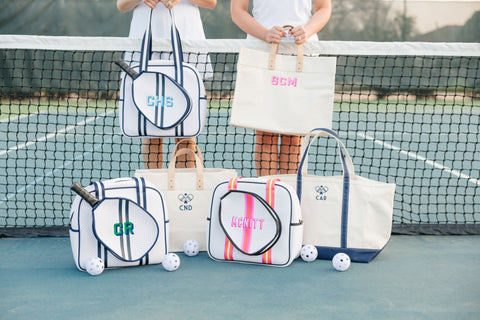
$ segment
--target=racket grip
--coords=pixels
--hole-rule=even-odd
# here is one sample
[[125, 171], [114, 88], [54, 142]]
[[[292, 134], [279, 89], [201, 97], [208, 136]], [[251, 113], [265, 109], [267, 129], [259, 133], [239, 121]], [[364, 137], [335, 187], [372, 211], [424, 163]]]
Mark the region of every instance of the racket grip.
[[79, 195], [83, 199], [93, 207], [98, 204], [99, 200], [93, 196], [77, 182], [76, 182], [71, 186], [71, 190], [72, 190]]
[[116, 66], [117, 65], [133, 79], [134, 78], [138, 75], [138, 73], [126, 63], [125, 63], [123, 59], [119, 59], [115, 61]]

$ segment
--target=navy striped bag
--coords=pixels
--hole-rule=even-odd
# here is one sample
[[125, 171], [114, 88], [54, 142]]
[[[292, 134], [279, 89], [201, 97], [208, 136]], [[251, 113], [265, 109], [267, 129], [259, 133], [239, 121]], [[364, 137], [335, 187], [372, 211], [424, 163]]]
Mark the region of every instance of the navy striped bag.
[[151, 26], [152, 12], [150, 11], [149, 22], [143, 38], [141, 51], [140, 64], [130, 67], [122, 61], [116, 63], [125, 71], [120, 88], [119, 115], [122, 132], [125, 136], [146, 138], [163, 137], [194, 137], [200, 134], [205, 124], [206, 118], [206, 102], [204, 85], [197, 69], [193, 66], [183, 62], [183, 55], [180, 36], [175, 24], [173, 13], [170, 10], [171, 22], [171, 39], [173, 54], [173, 60], [152, 60], [152, 37]]
[[[78, 194], [74, 200], [70, 215], [70, 240], [75, 263], [79, 270], [86, 271], [86, 265], [93, 258], [102, 258], [105, 268], [113, 268], [154, 264], [160, 264], [163, 258], [168, 252], [168, 214], [163, 195], [150, 183], [141, 178], [122, 178], [95, 182], [84, 189], [98, 200], [118, 200], [118, 205], [114, 206], [109, 210], [96, 214], [95, 209]], [[128, 205], [129, 200], [135, 203], [144, 210], [139, 211], [132, 205]]]

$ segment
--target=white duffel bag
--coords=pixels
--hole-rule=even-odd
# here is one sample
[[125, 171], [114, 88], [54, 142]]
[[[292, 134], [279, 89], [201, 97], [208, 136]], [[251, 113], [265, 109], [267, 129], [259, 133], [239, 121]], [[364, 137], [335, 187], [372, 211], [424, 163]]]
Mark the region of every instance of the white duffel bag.
[[83, 189], [99, 203], [93, 206], [84, 197], [77, 195], [73, 202], [70, 217], [70, 239], [73, 255], [77, 268], [82, 271], [86, 271], [86, 265], [93, 258], [97, 257], [103, 260], [104, 268], [126, 267], [161, 263], [163, 258], [168, 252], [168, 212], [162, 195], [157, 188], [142, 178], [121, 178], [95, 182]]
[[298, 255], [302, 246], [303, 224], [298, 200], [293, 188], [277, 179], [247, 178], [234, 178], [219, 184], [213, 193], [207, 227], [207, 251], [210, 257], [215, 260], [275, 266], [281, 267], [288, 266]]

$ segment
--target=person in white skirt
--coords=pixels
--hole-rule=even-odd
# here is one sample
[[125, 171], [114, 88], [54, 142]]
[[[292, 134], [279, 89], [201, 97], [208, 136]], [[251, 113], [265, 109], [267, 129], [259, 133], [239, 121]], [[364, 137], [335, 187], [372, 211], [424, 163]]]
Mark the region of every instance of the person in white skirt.
[[[297, 44], [302, 44], [308, 40], [318, 40], [317, 34], [326, 24], [329, 20], [331, 15], [331, 0], [258, 0], [253, 0], [252, 15], [248, 11], [250, 0], [231, 0], [231, 14], [233, 22], [247, 34], [247, 39], [259, 39], [271, 43], [278, 43], [282, 40], [293, 41]], [[255, 161], [258, 176], [294, 173], [297, 171], [300, 159], [301, 143], [301, 136], [289, 135], [282, 135], [256, 130]], [[287, 32], [282, 26], [290, 25], [294, 28]], [[312, 1], [314, 2], [314, 9], [312, 15]], [[279, 150], [279, 140], [281, 136], [281, 140]]]
[[[152, 38], [170, 38], [171, 21], [169, 10], [174, 11], [176, 26], [182, 39], [187, 39], [204, 40], [205, 36], [200, 15], [199, 7], [214, 9], [218, 0], [117, 0], [117, 7], [120, 12], [123, 13], [133, 10], [133, 14], [129, 34], [129, 38], [142, 38], [144, 34], [148, 21], [149, 12], [153, 8], [152, 17]], [[154, 139], [144, 139], [142, 151], [145, 168], [161, 168], [163, 163], [163, 138], [156, 138]], [[206, 56], [189, 55], [184, 53], [184, 61], [194, 64], [199, 63], [197, 68], [204, 78], [211, 74], [210, 65]], [[194, 157], [189, 155], [177, 157], [177, 167], [195, 167]], [[192, 148], [195, 152], [195, 138], [175, 138], [176, 143], [183, 140], [179, 148], [185, 147]], [[137, 62], [141, 59], [139, 53], [126, 53], [125, 60], [129, 62]], [[169, 53], [153, 53], [152, 59], [169, 59]]]

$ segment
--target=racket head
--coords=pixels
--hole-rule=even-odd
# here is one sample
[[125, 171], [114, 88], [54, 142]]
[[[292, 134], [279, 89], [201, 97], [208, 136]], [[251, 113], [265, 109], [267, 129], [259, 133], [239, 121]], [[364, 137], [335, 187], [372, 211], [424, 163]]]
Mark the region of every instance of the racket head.
[[256, 194], [244, 191], [235, 190], [231, 190], [221, 197], [219, 211], [220, 225], [228, 238], [236, 249], [245, 254], [250, 255], [258, 255], [262, 254], [268, 250], [277, 242], [281, 232], [281, 227], [279, 218], [275, 211], [260, 197]]
[[92, 211], [93, 219], [93, 231], [97, 239], [113, 254], [118, 258], [125, 261], [136, 261], [142, 259], [153, 247], [158, 239], [159, 231], [159, 227], [155, 218], [146, 210], [135, 202], [129, 199], [119, 197], [119, 198], [103, 198]]
[[159, 71], [149, 71], [142, 71], [133, 81], [132, 90], [132, 95], [134, 103], [137, 108], [146, 118], [149, 121], [157, 127], [163, 129], [173, 128], [183, 121], [190, 113], [192, 109], [192, 102], [189, 95], [182, 86], [167, 74]]

